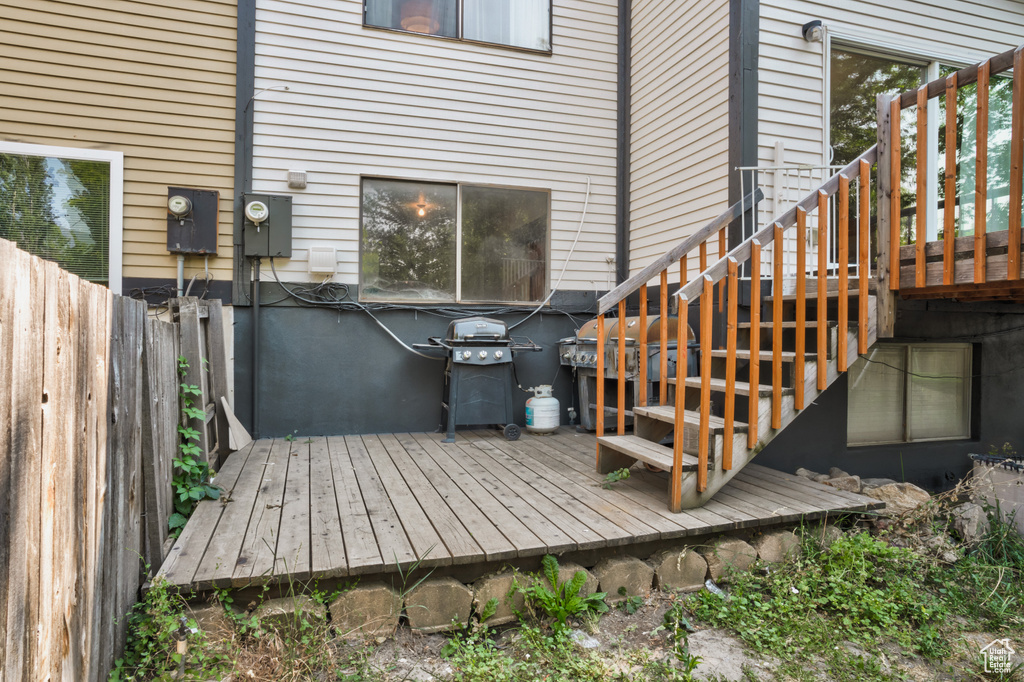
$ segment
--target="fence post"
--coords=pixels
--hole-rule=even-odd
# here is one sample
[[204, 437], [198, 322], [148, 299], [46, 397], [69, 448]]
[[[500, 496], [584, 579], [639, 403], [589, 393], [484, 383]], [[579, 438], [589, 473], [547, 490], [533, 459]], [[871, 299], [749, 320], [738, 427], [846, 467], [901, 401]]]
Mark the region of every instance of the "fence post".
[[899, 178], [891, 178], [891, 153], [899, 154], [901, 150], [891, 150], [891, 125], [899, 125], [899, 121], [891, 122], [891, 108], [892, 96], [883, 94], [877, 96], [877, 140], [878, 146], [877, 169], [877, 219], [878, 223], [876, 272], [877, 328], [877, 338], [891, 338], [894, 333], [896, 294], [890, 290], [890, 236], [893, 229], [899, 230], [899, 225], [891, 225], [891, 209], [892, 193], [900, 191]]

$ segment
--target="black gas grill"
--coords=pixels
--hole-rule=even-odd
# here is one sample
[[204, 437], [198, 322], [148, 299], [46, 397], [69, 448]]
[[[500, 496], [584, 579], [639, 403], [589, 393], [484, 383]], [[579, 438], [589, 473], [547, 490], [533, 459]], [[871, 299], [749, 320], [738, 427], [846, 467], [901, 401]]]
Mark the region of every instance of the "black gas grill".
[[442, 405], [442, 423], [447, 422], [447, 435], [444, 442], [453, 442], [456, 426], [495, 424], [502, 426], [506, 439], [517, 440], [521, 429], [514, 423], [512, 393], [512, 362], [514, 353], [524, 351], [541, 351], [541, 347], [532, 343], [518, 344], [513, 341], [504, 322], [484, 317], [471, 317], [451, 321], [445, 338], [431, 337], [428, 344], [416, 344], [417, 348], [444, 349], [448, 354]]

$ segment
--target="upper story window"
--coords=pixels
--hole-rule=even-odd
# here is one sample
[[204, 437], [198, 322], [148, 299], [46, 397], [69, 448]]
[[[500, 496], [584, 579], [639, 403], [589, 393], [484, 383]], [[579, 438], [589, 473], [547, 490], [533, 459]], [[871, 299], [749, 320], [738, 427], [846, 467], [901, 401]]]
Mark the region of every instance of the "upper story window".
[[541, 302], [547, 294], [549, 192], [540, 190], [364, 178], [362, 182], [361, 279], [360, 298], [367, 301], [503, 303]]
[[551, 0], [365, 0], [365, 24], [371, 26], [547, 52], [551, 51]]

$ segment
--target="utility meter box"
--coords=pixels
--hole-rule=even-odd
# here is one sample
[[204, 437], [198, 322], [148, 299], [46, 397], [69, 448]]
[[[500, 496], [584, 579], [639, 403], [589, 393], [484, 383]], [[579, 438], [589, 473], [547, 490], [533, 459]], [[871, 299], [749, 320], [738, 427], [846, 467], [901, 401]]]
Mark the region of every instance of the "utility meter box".
[[217, 255], [217, 242], [219, 207], [219, 195], [218, 191], [178, 187], [168, 187], [167, 200], [167, 250], [172, 253], [183, 254]]
[[292, 197], [287, 195], [245, 194], [243, 198], [243, 222], [244, 256], [249, 257], [262, 257], [291, 258], [292, 248]]

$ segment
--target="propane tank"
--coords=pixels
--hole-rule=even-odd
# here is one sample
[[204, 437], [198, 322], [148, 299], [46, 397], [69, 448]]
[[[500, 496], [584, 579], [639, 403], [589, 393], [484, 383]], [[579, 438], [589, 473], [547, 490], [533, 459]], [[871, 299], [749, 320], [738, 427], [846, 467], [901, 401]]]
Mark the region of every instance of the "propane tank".
[[526, 428], [528, 432], [536, 434], [544, 434], [556, 432], [560, 423], [559, 402], [552, 394], [552, 385], [541, 385], [533, 388], [534, 396], [526, 400]]

